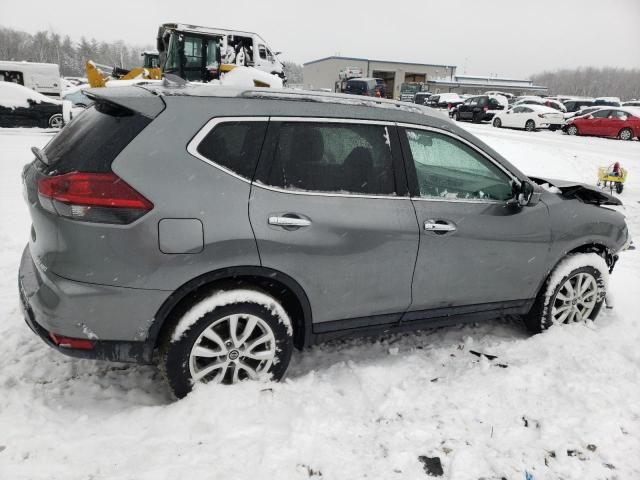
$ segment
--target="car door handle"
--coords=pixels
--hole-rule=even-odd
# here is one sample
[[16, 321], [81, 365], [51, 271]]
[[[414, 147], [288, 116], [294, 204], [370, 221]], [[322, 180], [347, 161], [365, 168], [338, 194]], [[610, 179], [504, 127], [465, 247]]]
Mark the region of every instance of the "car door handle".
[[435, 221], [437, 220], [427, 220], [424, 224], [425, 231], [432, 232], [443, 232], [441, 233], [452, 232], [456, 230], [455, 225], [445, 221], [441, 220]]
[[268, 221], [269, 225], [284, 227], [292, 227], [297, 228], [311, 226], [311, 220], [292, 214], [286, 214], [281, 216], [269, 216]]

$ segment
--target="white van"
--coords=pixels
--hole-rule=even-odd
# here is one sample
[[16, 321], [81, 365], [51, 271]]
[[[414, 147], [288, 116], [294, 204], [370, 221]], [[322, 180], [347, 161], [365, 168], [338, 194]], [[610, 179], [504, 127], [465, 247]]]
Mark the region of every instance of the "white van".
[[53, 97], [60, 97], [61, 93], [61, 78], [58, 64], [9, 61], [0, 61], [0, 81], [5, 81], [19, 84], [45, 95]]

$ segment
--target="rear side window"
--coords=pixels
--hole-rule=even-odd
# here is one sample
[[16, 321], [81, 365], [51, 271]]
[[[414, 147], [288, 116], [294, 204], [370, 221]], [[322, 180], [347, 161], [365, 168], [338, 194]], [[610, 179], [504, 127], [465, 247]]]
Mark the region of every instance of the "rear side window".
[[281, 188], [295, 190], [381, 195], [393, 195], [396, 191], [389, 132], [388, 127], [381, 125], [313, 123], [301, 122], [285, 122], [280, 125], [277, 143], [269, 170], [266, 177], [269, 184]]
[[152, 120], [130, 110], [106, 102], [98, 102], [93, 106], [89, 108], [56, 135], [44, 150], [49, 162], [50, 167], [61, 174], [73, 171], [92, 172], [110, 172], [112, 162], [118, 155]]
[[261, 122], [238, 121], [221, 123], [208, 133], [197, 147], [197, 152], [207, 159], [247, 179], [251, 180], [254, 174], [267, 126], [267, 122]]

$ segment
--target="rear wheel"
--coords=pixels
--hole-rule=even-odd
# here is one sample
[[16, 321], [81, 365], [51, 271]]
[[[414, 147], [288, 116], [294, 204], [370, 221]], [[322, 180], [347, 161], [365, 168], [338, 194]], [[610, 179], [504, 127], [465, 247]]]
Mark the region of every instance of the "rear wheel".
[[627, 128], [625, 128], [620, 131], [618, 135], [618, 138], [622, 140], [632, 140], [633, 136], [633, 133], [631, 129]]
[[536, 127], [535, 122], [532, 120], [527, 120], [525, 124], [525, 130], [528, 131], [534, 131]]
[[479, 113], [474, 113], [472, 118], [472, 122], [475, 123], [481, 123], [482, 117], [483, 116]]
[[623, 190], [624, 184], [620, 182], [616, 182], [615, 189], [616, 187], [616, 192], [619, 194], [621, 194]]
[[570, 125], [566, 130], [567, 134], [570, 135], [575, 136], [579, 134], [578, 128], [574, 125]]
[[609, 275], [605, 261], [595, 253], [569, 255], [559, 263], [543, 286], [531, 310], [524, 318], [526, 326], [533, 332], [537, 333], [556, 325], [582, 322], [596, 319], [604, 302], [606, 293], [605, 286], [605, 276]]
[[64, 124], [63, 118], [62, 114], [53, 114], [49, 119], [48, 124], [50, 128], [62, 128]]
[[501, 128], [502, 127], [502, 123], [500, 118], [495, 118], [493, 121], [493, 126], [497, 128]]
[[287, 369], [293, 349], [293, 340], [290, 322], [279, 303], [271, 297], [259, 291], [239, 290], [220, 292], [193, 305], [162, 341], [160, 367], [176, 397], [181, 398], [188, 394], [196, 382], [234, 384], [241, 381], [268, 378], [278, 381], [283, 377]]

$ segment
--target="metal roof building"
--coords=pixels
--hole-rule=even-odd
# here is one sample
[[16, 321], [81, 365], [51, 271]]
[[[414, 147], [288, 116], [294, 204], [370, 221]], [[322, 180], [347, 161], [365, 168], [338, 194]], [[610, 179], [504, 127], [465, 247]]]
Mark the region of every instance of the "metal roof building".
[[453, 92], [461, 94], [480, 94], [491, 90], [495, 90], [517, 94], [546, 94], [548, 89], [544, 86], [538, 85], [534, 85], [531, 80], [512, 79], [486, 76], [456, 75], [451, 78], [446, 78], [430, 79], [426, 81], [425, 89], [434, 93], [438, 93]]
[[422, 89], [435, 93], [455, 92], [462, 94], [478, 94], [493, 90], [511, 93], [518, 95], [525, 94], [544, 94], [548, 91], [545, 86], [535, 85], [530, 80], [503, 78], [488, 76], [456, 75], [456, 66], [452, 65], [404, 62], [353, 57], [329, 56], [303, 64], [304, 89], [313, 90], [325, 90], [336, 91], [336, 83], [339, 79], [339, 71], [350, 68], [359, 69], [365, 77], [371, 77], [380, 78], [384, 80], [388, 97], [398, 99], [400, 95], [400, 85], [405, 82], [415, 82], [424, 84]]
[[372, 77], [384, 79], [388, 98], [399, 98], [400, 92], [400, 85], [404, 82], [416, 82], [423, 83], [432, 78], [448, 78], [453, 79], [457, 66], [450, 65], [428, 64], [382, 60], [353, 57], [330, 56], [305, 63], [303, 67], [304, 88], [312, 90], [334, 90], [340, 71], [346, 68], [355, 68], [361, 70], [364, 77]]

